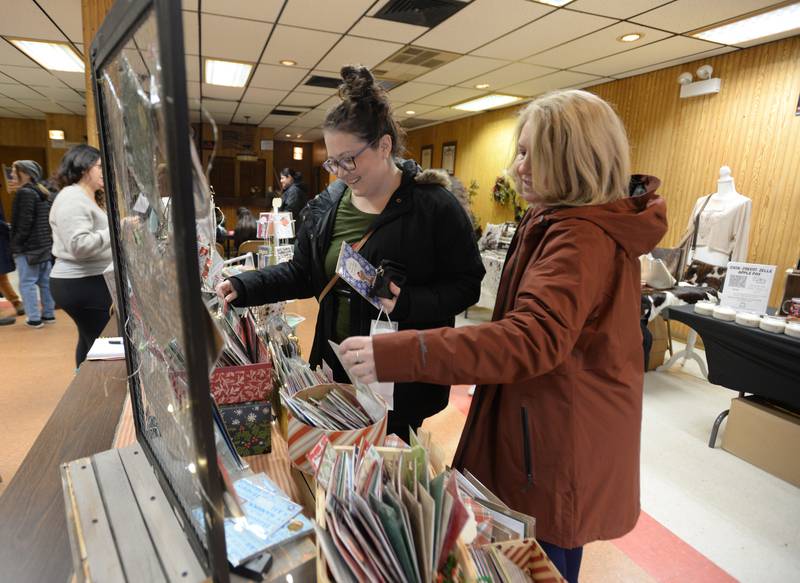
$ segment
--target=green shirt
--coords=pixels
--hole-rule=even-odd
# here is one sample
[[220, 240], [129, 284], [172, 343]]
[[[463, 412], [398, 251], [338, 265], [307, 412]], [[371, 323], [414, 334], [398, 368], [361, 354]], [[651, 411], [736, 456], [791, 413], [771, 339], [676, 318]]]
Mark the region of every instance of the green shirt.
[[[352, 204], [352, 192], [349, 187], [343, 195], [337, 211], [330, 245], [326, 253], [324, 263], [325, 273], [328, 280], [334, 275], [342, 242], [346, 242], [351, 245], [356, 243], [363, 238], [372, 223], [378, 215], [360, 211]], [[335, 327], [335, 342], [339, 342], [351, 335], [349, 327], [350, 311], [350, 304], [338, 297], [338, 309]], [[347, 283], [339, 281], [335, 287], [343, 286], [348, 289]]]

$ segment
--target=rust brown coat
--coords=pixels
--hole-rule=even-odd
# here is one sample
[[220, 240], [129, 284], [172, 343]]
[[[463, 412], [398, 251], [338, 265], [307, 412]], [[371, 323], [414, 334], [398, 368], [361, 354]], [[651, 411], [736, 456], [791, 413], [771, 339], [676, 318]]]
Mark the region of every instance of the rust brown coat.
[[651, 250], [667, 230], [664, 200], [652, 193], [603, 205], [528, 212], [521, 222], [504, 268], [492, 322], [477, 326], [409, 332], [378, 336], [372, 339], [379, 380], [480, 384], [473, 400], [453, 465], [470, 470], [512, 508], [535, 516], [539, 539], [570, 549], [595, 540], [617, 538], [633, 529], [639, 514], [639, 461], [643, 379], [642, 339], [639, 321], [640, 275], [638, 256]]

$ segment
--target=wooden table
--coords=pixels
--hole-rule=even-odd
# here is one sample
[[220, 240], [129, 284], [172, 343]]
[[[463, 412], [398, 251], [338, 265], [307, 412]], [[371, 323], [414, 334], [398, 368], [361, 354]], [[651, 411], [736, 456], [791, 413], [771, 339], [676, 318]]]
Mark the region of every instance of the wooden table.
[[126, 394], [126, 370], [124, 361], [88, 361], [83, 364], [0, 499], [0, 571], [2, 580], [18, 583], [66, 582], [72, 574], [72, 563], [59, 468], [60, 464], [103, 451], [111, 447]]

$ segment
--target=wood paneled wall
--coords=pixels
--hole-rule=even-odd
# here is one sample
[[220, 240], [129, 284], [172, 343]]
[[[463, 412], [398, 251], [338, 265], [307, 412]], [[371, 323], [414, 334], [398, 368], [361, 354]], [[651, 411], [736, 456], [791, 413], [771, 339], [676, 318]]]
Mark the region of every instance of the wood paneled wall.
[[[314, 174], [313, 149], [312, 143], [306, 143], [276, 140], [274, 156], [275, 161], [276, 183], [276, 191], [280, 191], [279, 175], [282, 169], [287, 167], [302, 173], [302, 179], [309, 191], [315, 191], [317, 187], [316, 178]], [[299, 161], [293, 159], [293, 147], [303, 147], [303, 159]]]
[[479, 193], [473, 201], [473, 210], [482, 225], [513, 220], [513, 208], [500, 206], [494, 201], [491, 194], [496, 178], [501, 175], [513, 157], [513, 138], [518, 108], [514, 107], [490, 112], [409, 132], [406, 146], [407, 156], [419, 162], [422, 146], [433, 145], [432, 168], [440, 168], [442, 161], [442, 144], [456, 141], [456, 150], [455, 175], [468, 187], [472, 179], [479, 183]]
[[[668, 202], [670, 227], [661, 245], [673, 245], [685, 230], [696, 199], [715, 190], [720, 166], [730, 166], [739, 192], [753, 200], [748, 261], [779, 266], [770, 303], [775, 306], [783, 288], [783, 271], [796, 263], [800, 254], [800, 116], [795, 115], [800, 95], [800, 37], [795, 37], [594, 87], [590, 90], [612, 103], [626, 125], [632, 149], [632, 171], [656, 175], [663, 181], [660, 191]], [[440, 167], [442, 143], [457, 140], [455, 174], [467, 185], [472, 178], [478, 180], [481, 189], [473, 208], [483, 224], [511, 218], [510, 210], [496, 206], [490, 195], [492, 184], [509, 159], [517, 108], [513, 107], [409, 132], [408, 155], [419, 160], [421, 146], [433, 144], [433, 167]], [[714, 66], [714, 76], [723, 79], [720, 94], [680, 100], [677, 76], [684, 71], [693, 71], [706, 62]]]
[[[657, 175], [662, 181], [661, 193], [667, 201], [670, 228], [662, 244], [671, 245], [677, 242], [686, 228], [693, 205], [700, 196], [716, 191], [720, 166], [727, 165], [732, 169], [737, 191], [753, 200], [748, 258], [749, 262], [778, 265], [778, 270], [770, 304], [776, 306], [782, 292], [785, 269], [795, 265], [800, 255], [800, 117], [795, 115], [800, 93], [800, 36], [744, 50], [594, 87], [590, 90], [613, 104], [625, 123], [632, 147], [632, 171]], [[722, 88], [719, 94], [680, 100], [677, 76], [684, 71], [694, 71], [705, 62], [714, 66], [714, 76], [722, 79]]]
[[62, 130], [65, 134], [64, 144], [87, 143], [86, 122], [86, 118], [83, 116], [63, 114], [46, 114], [44, 136], [47, 147], [47, 176], [51, 175], [56, 172], [61, 161], [68, 148], [66, 147], [53, 147], [61, 145], [59, 143], [49, 140], [48, 130]]
[[99, 148], [99, 137], [96, 119], [93, 85], [91, 79], [91, 67], [90, 58], [91, 44], [107, 13], [113, 4], [115, 0], [81, 0], [81, 5], [84, 47], [85, 75], [86, 97], [86, 133], [89, 144]]

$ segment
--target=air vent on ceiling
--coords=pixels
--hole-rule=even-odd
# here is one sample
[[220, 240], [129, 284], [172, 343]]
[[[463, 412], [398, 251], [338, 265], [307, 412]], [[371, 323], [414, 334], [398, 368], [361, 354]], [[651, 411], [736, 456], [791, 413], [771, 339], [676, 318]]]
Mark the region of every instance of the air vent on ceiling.
[[432, 28], [449, 18], [468, 4], [462, 0], [391, 0], [375, 14], [375, 18]]
[[460, 57], [457, 53], [435, 50], [413, 46], [407, 46], [392, 55], [373, 69], [373, 73], [381, 80], [391, 80], [399, 82], [410, 81]]
[[401, 121], [400, 124], [402, 126], [409, 129], [417, 127], [424, 125], [436, 123], [436, 120], [427, 119], [421, 118], [408, 118]]
[[317, 75], [313, 75], [303, 84], [310, 86], [326, 88], [330, 88], [337, 89], [340, 83], [341, 83], [341, 79], [334, 77], [329, 77]]
[[280, 109], [276, 108], [271, 111], [270, 114], [271, 115], [296, 116], [304, 112], [302, 111], [293, 111], [284, 109]]

